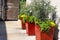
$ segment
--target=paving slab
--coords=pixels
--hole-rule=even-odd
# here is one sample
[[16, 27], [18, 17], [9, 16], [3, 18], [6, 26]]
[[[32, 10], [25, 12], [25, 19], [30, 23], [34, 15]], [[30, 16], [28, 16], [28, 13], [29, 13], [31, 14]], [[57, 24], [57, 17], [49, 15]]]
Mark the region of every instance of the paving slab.
[[22, 30], [21, 28], [21, 24], [20, 20], [16, 21], [5, 21], [5, 23], [7, 34], [7, 40], [35, 40], [35, 36], [29, 36], [26, 34], [26, 30]]

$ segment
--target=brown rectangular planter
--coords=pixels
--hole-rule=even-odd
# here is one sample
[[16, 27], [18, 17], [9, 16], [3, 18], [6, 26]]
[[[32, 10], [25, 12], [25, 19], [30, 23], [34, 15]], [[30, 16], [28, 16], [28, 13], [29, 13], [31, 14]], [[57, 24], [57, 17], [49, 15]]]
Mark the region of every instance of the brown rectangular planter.
[[31, 35], [35, 35], [35, 23], [31, 23], [28, 21], [26, 21], [26, 33], [30, 36]]
[[25, 22], [24, 24], [22, 18], [20, 18], [21, 22], [21, 27], [22, 29], [26, 29]]
[[37, 25], [35, 25], [35, 30], [36, 40], [53, 40], [53, 38], [54, 28], [52, 28], [51, 27], [50, 32], [46, 33], [48, 32], [42, 32], [40, 31], [40, 27]]

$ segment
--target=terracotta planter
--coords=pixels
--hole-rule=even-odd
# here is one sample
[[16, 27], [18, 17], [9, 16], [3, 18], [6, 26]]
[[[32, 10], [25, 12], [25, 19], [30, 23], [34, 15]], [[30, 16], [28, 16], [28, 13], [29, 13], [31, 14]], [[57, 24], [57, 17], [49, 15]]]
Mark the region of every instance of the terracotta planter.
[[22, 20], [22, 17], [20, 17], [20, 20]]
[[35, 23], [31, 23], [28, 21], [26, 21], [26, 33], [29, 35], [35, 35]]
[[20, 18], [21, 22], [21, 27], [22, 29], [26, 29], [25, 23], [23, 23], [22, 18]]
[[51, 27], [50, 32], [46, 33], [48, 32], [41, 32], [39, 26], [37, 25], [35, 25], [35, 30], [36, 40], [53, 40], [54, 28], [52, 28]]

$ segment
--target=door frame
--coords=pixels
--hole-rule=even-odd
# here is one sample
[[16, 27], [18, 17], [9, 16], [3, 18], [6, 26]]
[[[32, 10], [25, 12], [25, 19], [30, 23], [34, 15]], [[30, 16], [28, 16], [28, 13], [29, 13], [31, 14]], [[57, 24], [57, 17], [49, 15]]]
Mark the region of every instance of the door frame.
[[2, 7], [2, 20], [5, 20], [5, 0], [2, 0], [2, 4], [3, 2]]
[[5, 4], [5, 0], [1, 0], [1, 6], [0, 4], [1, 8], [1, 19], [0, 17], [1, 20], [5, 20], [5, 7], [4, 9]]

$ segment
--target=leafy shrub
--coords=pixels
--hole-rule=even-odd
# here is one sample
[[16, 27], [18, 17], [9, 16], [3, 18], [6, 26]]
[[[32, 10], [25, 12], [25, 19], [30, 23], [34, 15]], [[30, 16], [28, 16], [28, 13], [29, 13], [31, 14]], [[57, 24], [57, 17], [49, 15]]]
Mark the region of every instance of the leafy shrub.
[[44, 21], [36, 21], [36, 24], [39, 25], [40, 28], [42, 32], [49, 32], [52, 27], [54, 27], [55, 29], [56, 25], [54, 22], [54, 21], [48, 19]]
[[23, 14], [24, 16], [24, 13], [22, 13], [18, 15], [18, 19], [20, 19]]
[[27, 13], [25, 12], [26, 10], [26, 0], [20, 0], [20, 14]]
[[24, 24], [26, 22], [27, 18], [28, 18], [26, 14], [24, 14], [22, 15], [21, 16]]
[[[32, 5], [28, 6], [27, 5], [28, 11], [32, 11], [32, 15], [39, 19], [44, 21], [47, 17], [48, 19], [48, 14], [53, 12], [54, 10], [55, 12], [55, 6], [54, 8], [51, 4], [50, 6], [50, 1], [49, 0], [45, 1], [47, 0], [32, 0], [31, 4]], [[29, 12], [29, 14], [30, 14], [30, 13]]]
[[30, 23], [36, 22], [35, 21], [35, 17], [33, 16], [29, 16], [29, 19], [28, 19]]

